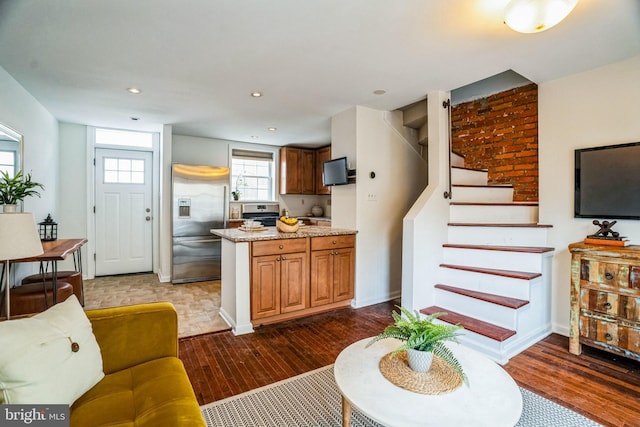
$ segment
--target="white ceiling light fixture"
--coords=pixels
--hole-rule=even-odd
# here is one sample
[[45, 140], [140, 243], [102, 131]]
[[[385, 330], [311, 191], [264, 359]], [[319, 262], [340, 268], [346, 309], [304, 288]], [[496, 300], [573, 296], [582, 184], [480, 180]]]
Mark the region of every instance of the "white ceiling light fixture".
[[275, 127], [269, 127], [268, 130], [273, 132], [277, 130], [277, 128]]
[[258, 91], [254, 91], [250, 93], [251, 97], [257, 98], [262, 97], [262, 92]]
[[129, 87], [131, 88], [127, 88], [127, 91], [132, 94], [139, 94], [143, 91], [141, 89], [134, 87]]
[[504, 9], [504, 19], [506, 24], [514, 30], [523, 33], [534, 33], [546, 30], [556, 25], [569, 15], [576, 5], [579, 0], [511, 0]]

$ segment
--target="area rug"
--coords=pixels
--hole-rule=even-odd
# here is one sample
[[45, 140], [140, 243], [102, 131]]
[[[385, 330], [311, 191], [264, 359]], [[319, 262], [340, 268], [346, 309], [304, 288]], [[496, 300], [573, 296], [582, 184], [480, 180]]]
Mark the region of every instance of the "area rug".
[[[282, 427], [286, 426], [297, 427], [338, 427], [342, 426], [341, 409], [341, 396], [335, 384], [333, 364], [301, 375], [200, 407], [208, 427]], [[520, 388], [523, 399], [523, 413], [516, 427], [601, 427], [602, 426], [576, 413], [525, 389]], [[351, 427], [382, 427], [381, 425], [363, 415], [354, 408], [351, 421]]]

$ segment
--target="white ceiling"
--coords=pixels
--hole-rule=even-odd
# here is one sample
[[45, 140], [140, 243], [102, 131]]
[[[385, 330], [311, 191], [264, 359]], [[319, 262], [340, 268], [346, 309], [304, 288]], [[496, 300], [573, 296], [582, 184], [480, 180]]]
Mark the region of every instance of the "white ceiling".
[[[537, 84], [640, 54], [640, 0], [581, 0], [568, 18], [556, 27], [538, 34], [517, 34], [502, 23], [502, 10], [507, 0], [0, 0], [0, 65], [60, 121], [126, 129], [157, 130], [163, 124], [171, 124], [178, 134], [280, 145], [293, 144], [321, 145], [330, 141], [330, 117], [356, 104], [389, 111], [409, 104], [436, 90], [452, 90], [511, 69]], [[124, 89], [134, 86], [142, 89], [142, 94], [132, 96]], [[263, 91], [263, 98], [251, 98], [250, 91]], [[385, 95], [372, 94], [377, 89], [387, 90]], [[266, 130], [271, 126], [278, 127], [276, 133]]]

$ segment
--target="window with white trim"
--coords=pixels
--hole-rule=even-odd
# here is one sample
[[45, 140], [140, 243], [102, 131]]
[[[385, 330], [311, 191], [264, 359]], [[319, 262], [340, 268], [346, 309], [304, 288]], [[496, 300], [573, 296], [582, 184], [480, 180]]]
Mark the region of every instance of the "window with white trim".
[[98, 145], [108, 145], [123, 146], [143, 148], [152, 148], [153, 144], [153, 134], [146, 132], [129, 131], [112, 129], [96, 128], [95, 131], [95, 143]]
[[273, 152], [268, 152], [238, 149], [232, 149], [231, 172], [231, 188], [232, 194], [238, 194], [237, 200], [271, 201], [275, 200], [275, 188], [274, 157]]
[[105, 183], [132, 184], [144, 184], [144, 160], [123, 158], [112, 158], [104, 157], [104, 174], [103, 179]]

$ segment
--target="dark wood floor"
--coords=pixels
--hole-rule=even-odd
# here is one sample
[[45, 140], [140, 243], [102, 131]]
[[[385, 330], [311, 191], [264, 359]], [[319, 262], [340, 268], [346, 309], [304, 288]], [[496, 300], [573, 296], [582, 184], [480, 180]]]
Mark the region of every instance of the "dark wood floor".
[[[189, 375], [200, 404], [218, 400], [334, 363], [339, 352], [353, 342], [377, 334], [392, 321], [390, 314], [394, 307], [391, 302], [355, 310], [348, 308], [303, 319], [260, 327], [252, 334], [236, 336], [229, 332], [209, 334], [180, 340], [180, 356]], [[568, 354], [568, 338], [553, 334], [514, 358], [504, 367], [514, 378], [519, 385], [607, 426], [625, 427], [640, 426], [640, 363], [586, 347], [582, 357]]]

